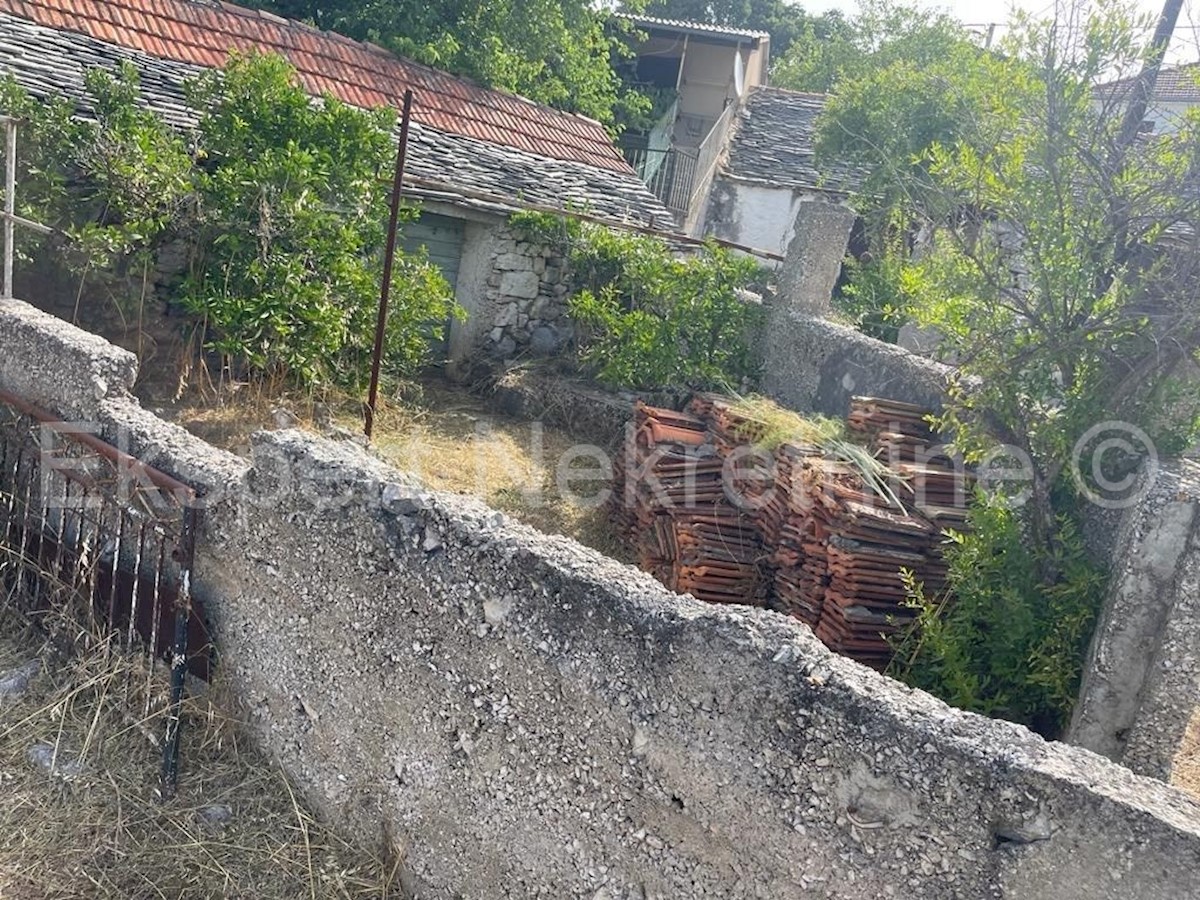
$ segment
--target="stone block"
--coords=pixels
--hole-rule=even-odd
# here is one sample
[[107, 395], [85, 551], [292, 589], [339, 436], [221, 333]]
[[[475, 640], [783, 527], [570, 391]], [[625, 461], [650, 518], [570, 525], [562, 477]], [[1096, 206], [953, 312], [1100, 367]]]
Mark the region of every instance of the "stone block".
[[499, 284], [499, 290], [501, 294], [510, 297], [532, 299], [538, 295], [540, 285], [538, 275], [531, 270], [526, 271], [510, 271], [502, 273]]
[[504, 271], [517, 271], [528, 270], [534, 268], [535, 260], [525, 255], [514, 252], [500, 253], [495, 259], [494, 266], [497, 270]]

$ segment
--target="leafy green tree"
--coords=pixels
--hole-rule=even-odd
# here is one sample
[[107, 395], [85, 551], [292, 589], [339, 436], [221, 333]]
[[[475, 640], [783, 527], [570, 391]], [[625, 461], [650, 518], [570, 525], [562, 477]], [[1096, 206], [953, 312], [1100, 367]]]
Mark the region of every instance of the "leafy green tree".
[[[173, 129], [141, 103], [137, 71], [132, 65], [85, 74], [91, 118], [78, 121], [72, 104], [60, 98], [34, 99], [10, 79], [0, 81], [0, 103], [6, 112], [21, 116], [21, 211], [59, 229], [53, 238], [25, 239], [26, 257], [50, 251], [93, 279], [142, 271], [144, 300], [147, 272], [166, 242], [182, 243], [191, 252], [188, 272], [168, 298], [195, 316], [207, 345], [245, 376], [289, 376], [304, 381], [355, 383], [364, 373], [373, 333], [389, 194], [378, 177], [393, 162], [393, 110], [360, 111], [327, 96], [314, 102], [299, 85], [290, 66], [280, 56], [239, 56], [189, 85], [189, 101], [199, 123], [187, 136]], [[398, 255], [384, 361], [390, 374], [406, 374], [424, 361], [451, 315], [459, 313], [444, 278], [423, 255]]]
[[314, 0], [262, 0], [254, 4], [292, 18], [307, 19], [324, 29], [333, 30], [358, 39], [375, 41], [402, 55], [562, 109], [590, 116], [613, 128], [620, 117], [634, 115], [647, 104], [641, 96], [623, 86], [612, 67], [613, 58], [627, 52], [619, 34], [624, 27], [587, 0], [497, 0], [485, 3], [463, 0], [424, 4], [391, 0], [338, 0], [332, 3]]
[[[181, 290], [181, 303], [209, 325], [213, 349], [258, 371], [293, 375], [307, 381], [353, 377], [358, 367], [338, 372], [343, 347], [360, 345], [371, 332], [370, 313], [377, 302], [380, 274], [379, 255], [387, 219], [387, 196], [378, 179], [394, 155], [391, 133], [395, 115], [392, 110], [359, 111], [327, 95], [315, 104], [297, 82], [294, 71], [280, 56], [236, 56], [222, 70], [205, 73], [192, 85], [190, 102], [200, 115], [196, 138], [204, 158], [196, 176], [198, 207], [195, 262]], [[412, 312], [438, 329], [453, 310], [447, 285], [427, 264], [410, 273], [429, 293], [398, 290], [393, 309], [394, 322], [417, 328]], [[394, 367], [408, 370], [423, 359], [424, 343], [389, 341]]]
[[[1104, 583], [1080, 549], [1081, 516], [1088, 502], [1118, 502], [1150, 446], [1165, 454], [1178, 450], [1194, 437], [1200, 390], [1186, 370], [1200, 345], [1200, 313], [1194, 304], [1200, 256], [1192, 236], [1200, 226], [1200, 197], [1194, 189], [1200, 145], [1200, 113], [1188, 112], [1173, 133], [1151, 136], [1129, 147], [1120, 140], [1123, 102], [1102, 87], [1117, 73], [1136, 71], [1147, 59], [1144, 25], [1125, 4], [1111, 0], [1075, 10], [1065, 25], [1023, 19], [995, 54], [959, 47], [943, 64], [915, 66], [905, 58], [841, 83], [823, 124], [823, 152], [862, 163], [874, 172], [865, 203], [902, 216], [907, 234], [921, 239], [895, 251], [912, 291], [911, 314], [940, 333], [944, 347], [957, 363], [957, 374], [942, 426], [971, 460], [985, 461], [998, 440], [1026, 467], [1022, 480], [980, 498], [975, 530], [952, 548], [952, 584], [965, 602], [952, 628], [925, 646], [935, 657], [915, 660], [915, 672], [963, 672], [956, 662], [976, 654], [973, 634], [1009, 635], [1011, 609], [1052, 610], [1052, 616], [1033, 615], [1018, 648], [1021, 667], [1002, 661], [983, 640], [974, 661], [978, 704], [1066, 712]], [[971, 569], [1008, 553], [1015, 535], [1027, 550], [1019, 566], [1004, 566], [985, 581], [971, 580]], [[1019, 506], [1019, 516], [997, 512]]]
[[945, 53], [956, 51], [959, 44], [968, 43], [968, 36], [957, 22], [946, 14], [910, 6], [895, 0], [865, 0], [857, 14], [849, 20], [840, 17], [811, 20], [793, 37], [785, 52], [779, 53], [772, 68], [772, 83], [779, 87], [812, 92], [829, 92], [845, 80], [860, 78], [901, 61], [918, 70], [945, 62]]

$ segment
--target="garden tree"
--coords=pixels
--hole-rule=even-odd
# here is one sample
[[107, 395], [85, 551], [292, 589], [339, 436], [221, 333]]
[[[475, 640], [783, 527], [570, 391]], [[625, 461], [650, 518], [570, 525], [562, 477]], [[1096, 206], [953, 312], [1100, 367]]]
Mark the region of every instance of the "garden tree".
[[772, 83], [776, 86], [809, 92], [829, 92], [843, 80], [860, 78], [886, 68], [894, 62], [903, 61], [917, 69], [942, 63], [946, 53], [957, 51], [959, 43], [970, 43], [970, 37], [955, 20], [943, 13], [922, 9], [892, 0], [864, 0], [857, 14], [849, 20], [838, 18], [811, 21], [796, 37], [786, 52], [778, 55], [772, 69]]
[[817, 15], [808, 14], [801, 5], [780, 0], [650, 0], [644, 10], [647, 15], [767, 32], [771, 39], [772, 58], [779, 59], [798, 41], [827, 41], [843, 33], [847, 27], [846, 19], [840, 11], [833, 10]]
[[[329, 96], [313, 101], [299, 85], [295, 72], [280, 56], [234, 56], [223, 69], [207, 72], [188, 85], [188, 102], [198, 122], [193, 134], [178, 133], [141, 104], [137, 70], [128, 63], [114, 73], [95, 69], [85, 75], [91, 121], [73, 119], [72, 105], [62, 98], [33, 99], [10, 79], [0, 82], [0, 99], [6, 111], [22, 115], [22, 201], [25, 215], [55, 225], [66, 238], [63, 256], [86, 272], [146, 267], [167, 241], [189, 248], [189, 269], [169, 299], [194, 316], [206, 345], [241, 377], [292, 377], [303, 382], [357, 384], [370, 351], [381, 273], [380, 259], [388, 213], [388, 193], [380, 178], [394, 159], [394, 110], [358, 111]], [[425, 257], [400, 255], [395, 271], [385, 361], [391, 374], [406, 374], [426, 359], [430, 345], [455, 309], [446, 281]]]
[[[1172, 134], [1150, 136], [1122, 149], [1122, 109], [1129, 97], [1101, 87], [1114, 77], [1141, 69], [1150, 51], [1139, 38], [1149, 25], [1116, 0], [1106, 0], [1052, 23], [1021, 19], [997, 54], [963, 54], [928, 80], [900, 62], [843, 84], [823, 126], [826, 143], [891, 181], [886, 194], [927, 236], [919, 255], [901, 258], [915, 318], [938, 329], [959, 366], [942, 426], [971, 461], [985, 461], [998, 440], [1026, 467], [1020, 482], [997, 486], [977, 499], [973, 533], [956, 538], [950, 554], [956, 602], [949, 607], [924, 597], [925, 632], [905, 645], [901, 673], [962, 703], [1055, 730], [1072, 703], [1081, 662], [1105, 578], [1088, 560], [1079, 535], [1085, 503], [1116, 499], [1104, 489], [1125, 487], [1151, 440], [1161, 454], [1178, 450], [1193, 435], [1198, 398], [1196, 382], [1178, 377], [1200, 340], [1200, 312], [1196, 306], [1200, 194], [1196, 189], [1200, 115], [1190, 111]], [[964, 100], [942, 121], [947, 101]], [[904, 136], [877, 131], [883, 121]]]
[[359, 39], [374, 41], [402, 55], [559, 108], [593, 117], [613, 129], [618, 121], [634, 116], [648, 105], [643, 97], [623, 85], [613, 69], [613, 60], [629, 52], [622, 37], [627, 27], [587, 0], [497, 0], [481, 3], [470, 0], [449, 0], [437, 3], [415, 3], [402, 0], [259, 0], [251, 4]]

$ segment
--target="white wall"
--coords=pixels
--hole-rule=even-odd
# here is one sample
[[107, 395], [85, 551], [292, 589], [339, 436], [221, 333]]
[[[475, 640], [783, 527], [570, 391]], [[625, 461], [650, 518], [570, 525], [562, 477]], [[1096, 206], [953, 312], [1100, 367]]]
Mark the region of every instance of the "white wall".
[[777, 188], [737, 182], [719, 176], [712, 189], [703, 228], [705, 232], [722, 239], [758, 249], [785, 254], [793, 236], [796, 216], [806, 195], [788, 188]]

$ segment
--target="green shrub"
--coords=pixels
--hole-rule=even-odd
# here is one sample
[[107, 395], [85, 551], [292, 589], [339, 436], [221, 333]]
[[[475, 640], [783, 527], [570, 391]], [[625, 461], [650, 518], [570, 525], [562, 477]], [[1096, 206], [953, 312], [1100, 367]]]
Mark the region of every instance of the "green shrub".
[[[200, 216], [196, 260], [180, 296], [184, 306], [208, 324], [213, 349], [258, 371], [287, 373], [306, 381], [354, 378], [361, 370], [362, 353], [341, 354], [342, 349], [369, 345], [380, 285], [380, 255], [387, 218], [387, 195], [377, 176], [388, 168], [394, 152], [390, 136], [395, 114], [389, 110], [359, 111], [328, 95], [314, 103], [299, 85], [291, 67], [279, 56], [234, 57], [223, 70], [205, 73], [190, 88], [191, 103], [201, 114], [197, 137], [204, 156], [196, 181]], [[387, 358], [392, 369], [404, 373], [424, 361], [430, 338], [437, 339], [453, 308], [449, 287], [429, 262], [416, 257], [398, 266]]]
[[896, 655], [888, 674], [937, 695], [954, 706], [1023, 723], [1048, 736], [1057, 736], [1066, 722], [1075, 699], [1088, 642], [1106, 582], [1104, 571], [1088, 559], [1076, 523], [1064, 517], [1059, 523], [1059, 545], [1047, 555], [1029, 547], [1019, 510], [1000, 496], [986, 497], [979, 493], [973, 503], [967, 533], [949, 533], [946, 554], [954, 596], [931, 596], [906, 572], [909, 601], [918, 618], [895, 639]]
[[[199, 121], [194, 134], [178, 133], [140, 103], [137, 69], [126, 63], [113, 73], [94, 69], [85, 78], [94, 120], [76, 121], [66, 100], [35, 101], [10, 79], [0, 82], [0, 101], [5, 111], [22, 116], [22, 212], [57, 226], [69, 236], [68, 257], [82, 272], [113, 269], [120, 275], [134, 262], [147, 274], [154, 255], [167, 241], [182, 240], [190, 249], [190, 269], [170, 299], [195, 316], [207, 345], [243, 376], [289, 376], [304, 382], [360, 383], [370, 356], [389, 202], [379, 173], [391, 169], [393, 110], [360, 111], [328, 96], [313, 101], [299, 85], [293, 69], [281, 56], [234, 56], [222, 70], [209, 71], [188, 85], [188, 100]], [[397, 253], [386, 345], [385, 372], [405, 376], [426, 360], [452, 315], [461, 314], [441, 273], [424, 255]]]
[[676, 258], [667, 244], [659, 239], [543, 214], [529, 213], [515, 215], [511, 222], [531, 241], [553, 245], [568, 255], [573, 293], [569, 300], [569, 312], [576, 325], [580, 360], [600, 381], [613, 387], [635, 389], [674, 388], [742, 388], [758, 376], [750, 342], [761, 319], [761, 306], [742, 300], [740, 290], [759, 285], [764, 273], [755, 262], [709, 243], [688, 258]]
[[891, 343], [897, 342], [900, 328], [908, 320], [912, 306], [919, 298], [918, 287], [912, 269], [906, 265], [900, 256], [889, 253], [877, 259], [862, 262], [848, 257], [843, 265], [846, 280], [833, 298], [834, 307], [848, 318], [854, 326], [869, 336]]

